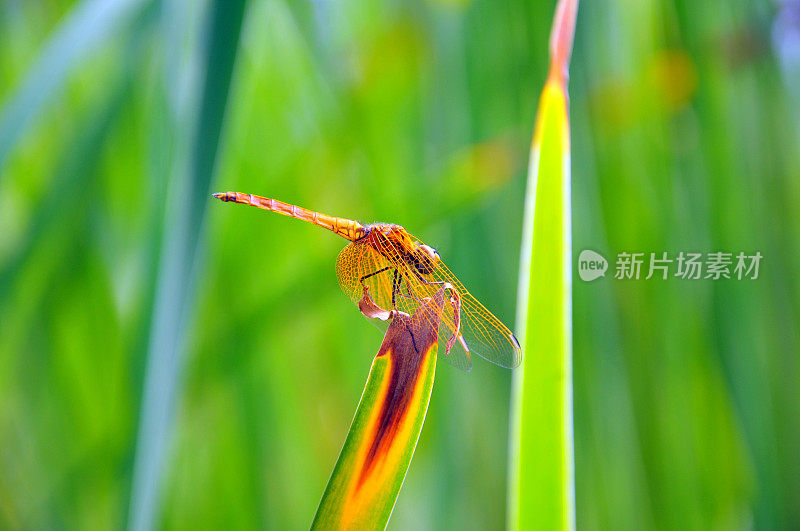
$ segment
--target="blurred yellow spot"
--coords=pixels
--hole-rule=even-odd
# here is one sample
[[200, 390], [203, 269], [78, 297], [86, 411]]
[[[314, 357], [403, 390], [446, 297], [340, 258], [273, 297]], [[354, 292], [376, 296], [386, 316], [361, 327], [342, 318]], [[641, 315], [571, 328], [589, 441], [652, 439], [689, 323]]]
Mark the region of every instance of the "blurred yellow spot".
[[631, 72], [630, 78], [620, 77], [606, 79], [591, 92], [590, 99], [593, 113], [599, 118], [600, 123], [608, 127], [610, 131], [621, 131], [634, 124], [663, 115], [677, 112], [689, 105], [697, 90], [698, 80], [695, 66], [688, 54], [681, 50], [672, 49], [655, 52], [639, 71]]
[[688, 54], [682, 50], [663, 50], [655, 53], [650, 63], [647, 73], [649, 84], [653, 89], [660, 102], [667, 110], [674, 111], [680, 110], [690, 102], [696, 91], [698, 83], [696, 69]]
[[360, 92], [367, 93], [376, 91], [383, 92], [387, 91], [397, 97], [418, 82], [419, 72], [423, 60], [426, 54], [426, 45], [418, 28], [412, 21], [402, 20], [380, 31], [360, 52], [361, 76], [357, 87]]
[[622, 79], [616, 78], [607, 80], [592, 91], [590, 95], [590, 100], [593, 112], [601, 123], [615, 130], [623, 129], [632, 123], [638, 110], [635, 105], [635, 94], [631, 84]]
[[468, 197], [483, 194], [493, 189], [498, 188], [508, 182], [516, 169], [515, 159], [511, 147], [505, 139], [494, 139], [489, 141], [470, 145], [457, 153], [451, 161], [447, 182], [448, 187], [452, 190], [459, 190], [461, 195]]

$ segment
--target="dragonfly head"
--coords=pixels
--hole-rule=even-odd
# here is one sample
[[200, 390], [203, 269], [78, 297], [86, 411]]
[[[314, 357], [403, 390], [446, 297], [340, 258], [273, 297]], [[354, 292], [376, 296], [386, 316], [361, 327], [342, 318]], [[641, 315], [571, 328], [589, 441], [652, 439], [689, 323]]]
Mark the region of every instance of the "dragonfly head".
[[415, 251], [415, 265], [418, 271], [422, 274], [431, 274], [437, 267], [441, 259], [436, 249], [424, 244], [417, 244]]

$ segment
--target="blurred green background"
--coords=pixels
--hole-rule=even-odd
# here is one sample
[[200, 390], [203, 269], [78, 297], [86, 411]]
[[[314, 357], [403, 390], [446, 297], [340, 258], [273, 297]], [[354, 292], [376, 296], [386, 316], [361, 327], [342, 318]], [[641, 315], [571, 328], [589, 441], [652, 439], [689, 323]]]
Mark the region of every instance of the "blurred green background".
[[[546, 77], [548, 32], [555, 2], [466, 0], [376, 1], [2, 0], [0, 15], [0, 528], [286, 528], [307, 528], [334, 464], [381, 337], [339, 290], [333, 268], [342, 240], [318, 228], [249, 208], [210, 201], [209, 192], [231, 190], [261, 194], [342, 217], [400, 223], [435, 247], [473, 293], [507, 323], [513, 324], [526, 163], [539, 92]], [[800, 525], [800, 161], [800, 6], [797, 1], [647, 0], [581, 3], [571, 73], [574, 256], [589, 247], [612, 259], [619, 252], [762, 252], [758, 281], [574, 280], [574, 388], [577, 522], [580, 529], [797, 529]], [[479, 361], [470, 375], [440, 364], [427, 421], [389, 527], [395, 529], [498, 529], [505, 522], [506, 462], [510, 372]]]

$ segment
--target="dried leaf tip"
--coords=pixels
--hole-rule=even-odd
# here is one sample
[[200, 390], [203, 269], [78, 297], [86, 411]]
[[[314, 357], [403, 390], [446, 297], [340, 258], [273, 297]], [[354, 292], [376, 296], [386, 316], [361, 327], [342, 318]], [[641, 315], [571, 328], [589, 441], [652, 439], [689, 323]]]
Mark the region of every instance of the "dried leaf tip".
[[550, 77], [556, 79], [565, 90], [569, 74], [569, 63], [572, 51], [578, 5], [578, 0], [560, 0], [556, 9], [550, 39], [550, 55], [551, 59], [550, 72]]

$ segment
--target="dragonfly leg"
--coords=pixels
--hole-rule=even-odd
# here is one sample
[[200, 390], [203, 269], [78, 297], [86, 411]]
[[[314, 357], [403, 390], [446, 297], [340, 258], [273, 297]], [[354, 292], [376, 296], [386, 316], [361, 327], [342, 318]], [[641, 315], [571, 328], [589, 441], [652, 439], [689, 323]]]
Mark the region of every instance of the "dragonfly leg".
[[[395, 270], [393, 282], [393, 305], [395, 301], [396, 294], [408, 299], [412, 299], [419, 303], [423, 302], [411, 292], [410, 286], [408, 282], [408, 277], [404, 276], [398, 282], [398, 276], [399, 272], [396, 268]], [[401, 289], [401, 285], [403, 280], [405, 279], [406, 293], [402, 293]]]
[[415, 351], [415, 352], [419, 353], [419, 351], [416, 345], [413, 332], [409, 326], [410, 325], [406, 325], [406, 329], [408, 332], [410, 336], [412, 341], [412, 345]]
[[398, 291], [398, 270], [395, 268], [393, 272], [392, 289], [392, 305], [395, 310], [396, 308], [396, 295]]
[[360, 277], [359, 282], [363, 285], [363, 281], [371, 277], [388, 270], [391, 269], [391, 266], [388, 266], [381, 269]]
[[413, 299], [419, 303], [420, 303], [424, 302], [414, 294], [411, 291], [410, 285], [407, 277], [405, 277], [406, 285], [406, 290], [408, 294], [403, 296], [407, 297], [405, 298], [409, 298]]
[[427, 280], [415, 269], [413, 269], [414, 272], [419, 281], [427, 285], [442, 285], [446, 283], [445, 281], [433, 281]]
[[[467, 345], [464, 340], [463, 336], [460, 332], [456, 332], [448, 341], [448, 345], [446, 353], [449, 353], [452, 345], [456, 339], [461, 343], [468, 355], [470, 351]], [[444, 281], [430, 281], [423, 278], [419, 273], [415, 271], [416, 275], [421, 282], [427, 285], [442, 285], [447, 283]], [[456, 311], [456, 307], [454, 305], [454, 312], [459, 312], [458, 320], [460, 320], [460, 309]], [[456, 292], [460, 297], [460, 293]], [[456, 319], [455, 314], [453, 319]], [[453, 300], [451, 297], [451, 301]]]
[[424, 279], [421, 275], [417, 273], [416, 275], [420, 281], [421, 282], [427, 285], [441, 285], [447, 283], [444, 281], [431, 281]]
[[399, 291], [398, 272], [397, 268], [394, 268], [391, 266], [386, 266], [386, 267], [360, 277], [359, 281], [363, 286], [365, 280], [379, 274], [387, 271], [393, 268], [392, 294], [392, 305], [393, 309], [396, 309], [396, 296]]
[[[367, 279], [392, 269], [392, 266], [386, 266], [386, 267], [360, 277], [359, 281], [362, 286], [365, 286], [364, 281]], [[395, 300], [395, 294], [396, 290], [395, 287], [397, 279], [397, 268], [394, 269], [394, 274], [392, 292], [392, 305], [393, 309], [396, 309]]]

